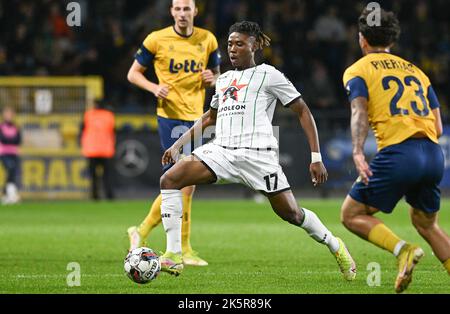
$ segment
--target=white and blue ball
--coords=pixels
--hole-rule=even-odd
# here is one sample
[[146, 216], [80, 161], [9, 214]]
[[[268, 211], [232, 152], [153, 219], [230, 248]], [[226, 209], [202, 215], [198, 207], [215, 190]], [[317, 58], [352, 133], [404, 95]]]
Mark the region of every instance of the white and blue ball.
[[159, 257], [151, 248], [142, 247], [133, 250], [126, 255], [124, 262], [124, 268], [125, 272], [130, 279], [135, 282], [141, 284], [145, 284], [157, 278], [161, 270], [161, 267]]

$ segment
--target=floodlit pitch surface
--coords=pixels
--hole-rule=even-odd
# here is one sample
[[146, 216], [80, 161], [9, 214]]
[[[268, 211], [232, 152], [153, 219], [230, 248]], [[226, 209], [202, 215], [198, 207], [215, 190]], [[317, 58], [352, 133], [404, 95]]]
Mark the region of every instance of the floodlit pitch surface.
[[[394, 293], [393, 287], [396, 274], [396, 260], [392, 255], [362, 240], [344, 229], [339, 220], [340, 199], [326, 200], [307, 199], [299, 202], [302, 206], [314, 210], [329, 228], [346, 242], [358, 265], [358, 274], [355, 282], [344, 282], [335, 261], [328, 249], [309, 238], [304, 231], [281, 220], [272, 211], [269, 204], [257, 204], [251, 201], [233, 201], [229, 200], [205, 201], [196, 199], [193, 208], [192, 241], [194, 248], [211, 264], [206, 267], [187, 267], [180, 277], [176, 278], [163, 273], [148, 285], [139, 285], [129, 280], [123, 272], [123, 262], [128, 244], [126, 229], [131, 225], [139, 223], [147, 213], [150, 202], [142, 201], [92, 202], [79, 202], [25, 203], [10, 207], [0, 206], [0, 293], [185, 293], [189, 294], [210, 293], [271, 293], [275, 294], [340, 293]], [[450, 293], [449, 277], [426, 243], [415, 231], [410, 222], [407, 204], [402, 201], [392, 215], [381, 215], [387, 224], [400, 236], [409, 241], [419, 243], [425, 251], [425, 256], [415, 270], [413, 281], [406, 293]], [[157, 251], [165, 250], [165, 237], [162, 226], [158, 226], [150, 236], [148, 246]], [[442, 204], [439, 223], [450, 234], [450, 201], [445, 200]], [[74, 261], [80, 265], [80, 286], [68, 287], [67, 276], [72, 280], [77, 276], [66, 265]]]

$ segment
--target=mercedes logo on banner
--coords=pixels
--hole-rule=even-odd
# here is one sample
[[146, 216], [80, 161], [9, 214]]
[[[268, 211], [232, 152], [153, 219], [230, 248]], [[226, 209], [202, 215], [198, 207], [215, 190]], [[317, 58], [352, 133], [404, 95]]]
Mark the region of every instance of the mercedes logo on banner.
[[117, 155], [116, 168], [119, 174], [125, 177], [129, 177], [131, 178], [136, 177], [144, 173], [147, 168], [149, 162], [149, 158], [147, 148], [143, 144], [138, 141], [134, 140], [126, 140], [119, 143], [117, 150]]

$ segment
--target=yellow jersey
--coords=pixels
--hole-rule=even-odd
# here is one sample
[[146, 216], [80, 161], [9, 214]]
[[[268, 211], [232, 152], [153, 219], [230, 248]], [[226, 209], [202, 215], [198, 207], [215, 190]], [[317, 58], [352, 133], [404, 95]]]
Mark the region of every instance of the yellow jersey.
[[153, 65], [160, 84], [165, 84], [169, 86], [169, 91], [167, 99], [158, 99], [157, 106], [157, 115], [164, 118], [188, 121], [193, 121], [200, 118], [203, 113], [205, 98], [205, 87], [202, 81], [201, 69], [214, 68], [220, 65], [220, 55], [217, 40], [213, 34], [207, 30], [195, 27], [191, 36], [184, 36], [177, 33], [173, 26], [170, 26], [161, 30], [153, 32], [146, 38], [141, 47], [136, 54], [135, 58], [142, 66], [147, 67]]
[[411, 63], [399, 57], [389, 53], [370, 53], [349, 67], [343, 75], [343, 81], [351, 102], [355, 97], [365, 97], [368, 101], [368, 119], [376, 138], [378, 150], [401, 142], [416, 134], [422, 134], [438, 144], [437, 134], [435, 126], [435, 117], [432, 110], [439, 107], [439, 103], [428, 77], [417, 67]]

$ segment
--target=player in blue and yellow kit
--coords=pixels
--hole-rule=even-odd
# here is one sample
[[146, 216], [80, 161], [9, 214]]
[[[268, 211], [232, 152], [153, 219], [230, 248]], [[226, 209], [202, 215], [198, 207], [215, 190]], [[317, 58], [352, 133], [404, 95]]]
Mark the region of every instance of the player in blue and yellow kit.
[[[440, 191], [438, 187], [443, 175], [444, 165], [443, 153], [438, 143], [438, 137], [443, 133], [438, 99], [427, 76], [417, 67], [411, 63], [390, 53], [390, 49], [400, 35], [399, 22], [393, 13], [381, 10], [381, 24], [370, 26], [372, 21], [367, 19], [372, 11], [365, 10], [359, 19], [359, 43], [364, 56], [345, 71], [343, 79], [348, 93], [352, 111], [351, 124], [354, 163], [360, 176], [342, 205], [341, 218], [343, 223], [350, 231], [382, 248], [391, 252], [397, 257], [399, 270], [395, 284], [396, 291], [401, 292], [406, 289], [411, 281], [413, 269], [424, 253], [420, 247], [403, 241], [389, 229], [374, 214], [378, 212], [391, 213], [400, 199], [405, 195], [407, 203], [411, 206], [410, 213], [413, 224], [421, 236], [430, 244], [436, 257], [443, 263], [446, 269], [450, 274], [450, 238], [439, 226], [437, 221], [440, 204]], [[377, 141], [378, 152], [369, 166], [365, 160], [363, 148], [368, 132], [369, 124], [373, 130]]]
[[[145, 40], [136, 55], [135, 60], [128, 74], [128, 81], [152, 93], [158, 98], [157, 109], [159, 135], [161, 140], [162, 152], [170, 148], [182, 133], [190, 129], [195, 121], [202, 116], [205, 99], [205, 88], [214, 85], [217, 78], [220, 74], [220, 54], [216, 38], [211, 32], [194, 26], [194, 18], [198, 12], [194, 0], [173, 0], [171, 10], [175, 25], [151, 33]], [[207, 262], [199, 257], [190, 244], [190, 224], [192, 196], [196, 187], [192, 186], [183, 189], [183, 211], [182, 234], [183, 263], [187, 265], [206, 266]], [[130, 242], [130, 249], [143, 246], [150, 231], [161, 222], [161, 194], [153, 203], [148, 215], [139, 227], [130, 227], [128, 231]], [[158, 84], [151, 82], [145, 78], [144, 73], [149, 66], [154, 66], [155, 72], [158, 78]], [[185, 154], [191, 154], [188, 150]]]

